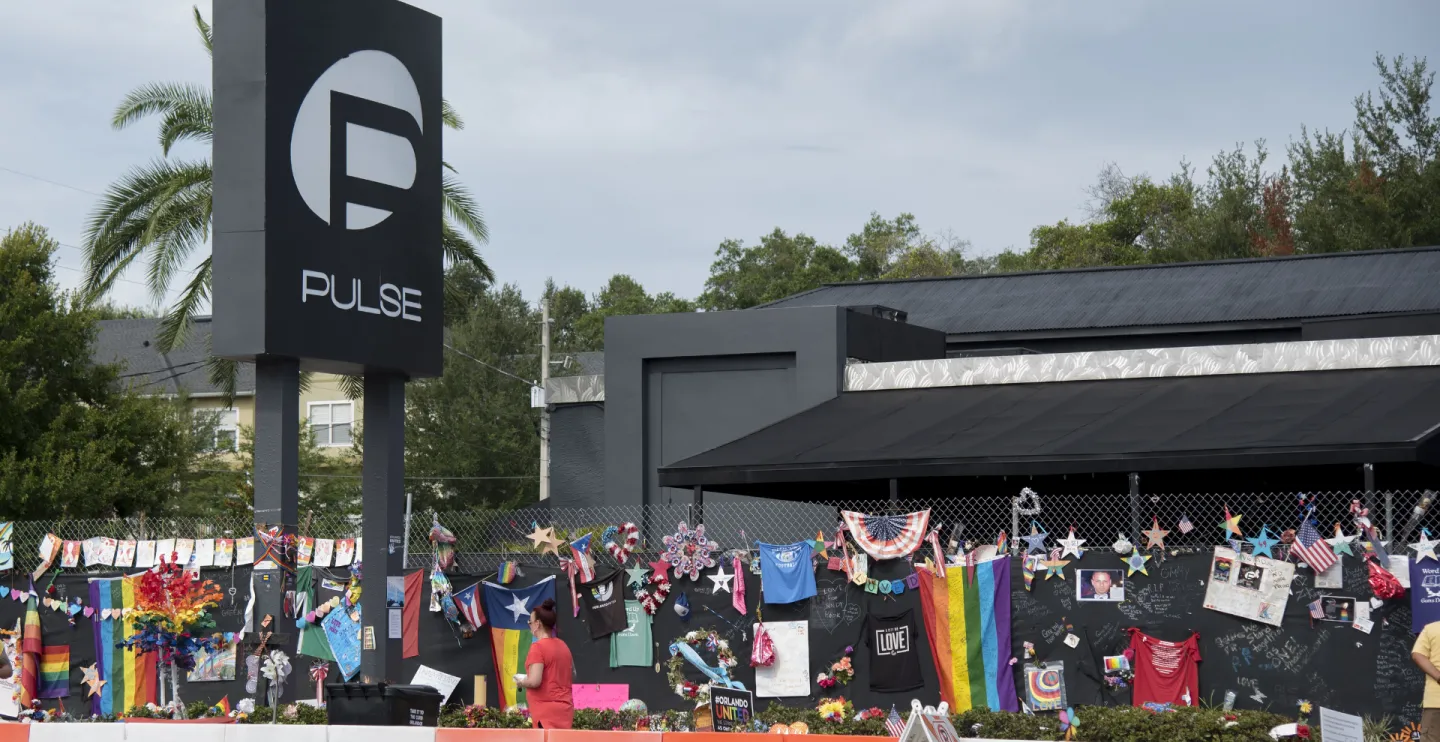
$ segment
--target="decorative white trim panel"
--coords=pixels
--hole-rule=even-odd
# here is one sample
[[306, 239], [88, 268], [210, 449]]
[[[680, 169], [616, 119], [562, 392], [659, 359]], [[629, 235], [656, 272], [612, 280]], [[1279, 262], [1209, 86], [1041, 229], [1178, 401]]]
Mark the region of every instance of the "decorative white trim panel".
[[570, 404], [592, 402], [604, 402], [605, 396], [604, 375], [587, 375], [549, 378], [546, 385], [546, 403], [551, 404]]
[[1440, 365], [1440, 335], [1205, 346], [927, 360], [849, 365], [845, 373], [845, 391], [855, 391], [1098, 380], [1338, 370]]

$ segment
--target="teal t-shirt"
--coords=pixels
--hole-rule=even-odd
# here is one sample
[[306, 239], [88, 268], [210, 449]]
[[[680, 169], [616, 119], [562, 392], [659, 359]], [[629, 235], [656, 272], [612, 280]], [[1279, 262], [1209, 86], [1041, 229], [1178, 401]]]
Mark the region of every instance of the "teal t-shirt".
[[653, 651], [651, 629], [651, 616], [645, 613], [638, 601], [626, 601], [627, 629], [610, 635], [610, 668], [635, 666], [648, 667], [653, 663]]

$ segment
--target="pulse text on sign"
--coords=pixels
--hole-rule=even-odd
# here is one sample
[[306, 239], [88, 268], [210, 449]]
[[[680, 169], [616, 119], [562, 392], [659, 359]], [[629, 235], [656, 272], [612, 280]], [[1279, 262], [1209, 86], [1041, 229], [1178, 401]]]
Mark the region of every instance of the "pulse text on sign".
[[422, 307], [418, 300], [421, 296], [421, 290], [400, 287], [390, 283], [381, 283], [378, 290], [373, 296], [376, 302], [368, 307], [365, 303], [364, 284], [360, 278], [350, 278], [348, 296], [344, 302], [340, 297], [345, 294], [344, 283], [331, 274], [310, 270], [302, 270], [302, 303], [307, 303], [310, 296], [323, 297], [328, 296], [335, 307], [342, 310], [349, 310], [420, 322], [421, 318], [418, 312]]

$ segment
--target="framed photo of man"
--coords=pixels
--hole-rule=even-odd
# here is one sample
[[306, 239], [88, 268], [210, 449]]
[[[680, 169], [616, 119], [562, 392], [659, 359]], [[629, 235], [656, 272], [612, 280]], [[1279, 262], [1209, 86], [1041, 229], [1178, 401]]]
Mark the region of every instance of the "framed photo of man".
[[1120, 602], [1124, 600], [1124, 577], [1122, 569], [1078, 569], [1077, 574], [1077, 600], [1089, 602]]

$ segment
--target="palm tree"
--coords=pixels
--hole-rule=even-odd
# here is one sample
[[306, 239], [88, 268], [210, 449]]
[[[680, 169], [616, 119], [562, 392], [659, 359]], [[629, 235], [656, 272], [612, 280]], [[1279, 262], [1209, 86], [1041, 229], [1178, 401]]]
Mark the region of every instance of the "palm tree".
[[[212, 276], [211, 258], [208, 254], [188, 278], [182, 278], [182, 268], [209, 236], [212, 212], [212, 167], [210, 161], [170, 159], [171, 148], [183, 141], [211, 142], [213, 135], [212, 93], [204, 86], [184, 83], [151, 83], [131, 91], [116, 109], [111, 124], [119, 130], [152, 115], [161, 116], [159, 138], [163, 157], [133, 169], [110, 186], [90, 217], [84, 244], [87, 266], [85, 291], [95, 299], [107, 293], [117, 278], [139, 258], [147, 264], [146, 283], [156, 302], [163, 301], [175, 280], [187, 281], [178, 298], [163, 317], [158, 341], [164, 353], [184, 343], [191, 320], [210, 295]], [[447, 262], [469, 262], [487, 282], [495, 277], [475, 246], [488, 240], [487, 229], [476, 201], [454, 175], [455, 171], [447, 162], [443, 183], [442, 241]], [[235, 364], [212, 359], [209, 375], [223, 388], [234, 390]], [[193, 19], [207, 53], [213, 55], [212, 30], [196, 6]], [[449, 129], [462, 129], [464, 123], [447, 101], [442, 106], [442, 120]]]

